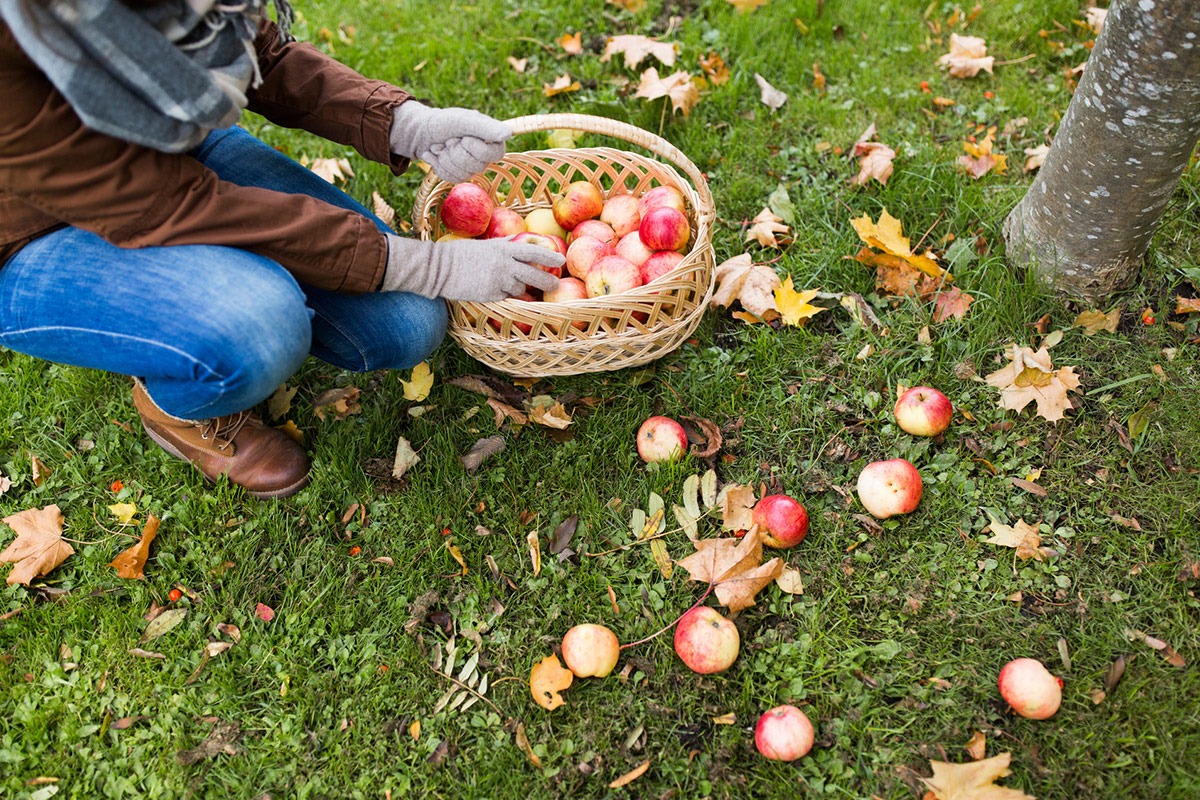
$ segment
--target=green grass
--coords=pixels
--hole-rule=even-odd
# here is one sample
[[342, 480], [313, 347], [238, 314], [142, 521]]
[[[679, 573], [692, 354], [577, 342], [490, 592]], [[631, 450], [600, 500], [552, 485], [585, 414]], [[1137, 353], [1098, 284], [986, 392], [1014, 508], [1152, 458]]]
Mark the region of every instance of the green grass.
[[[1076, 2], [991, 2], [968, 28], [1001, 60], [1029, 59], [962, 82], [934, 66], [944, 47], [921, 18], [927, 3], [836, 2], [773, 2], [742, 16], [724, 2], [651, 2], [635, 16], [602, 2], [301, 3], [297, 32], [367, 74], [391, 80], [438, 104], [475, 107], [501, 118], [563, 109], [619, 118], [664, 135], [710, 176], [719, 218], [713, 235], [718, 261], [744, 251], [742, 228], [781, 183], [797, 208], [796, 242], [782, 252], [753, 250], [803, 286], [865, 294], [890, 331], [885, 338], [852, 325], [844, 311], [822, 314], [806, 330], [747, 327], [720, 310], [708, 314], [690, 343], [644, 370], [542, 380], [536, 393], [605, 400], [593, 409], [577, 401], [570, 439], [558, 442], [536, 427], [502, 431], [508, 448], [470, 476], [457, 458], [494, 427], [483, 399], [439, 380], [484, 370], [449, 342], [434, 357], [433, 411], [411, 418], [396, 374], [348, 375], [310, 359], [291, 415], [307, 435], [315, 465], [313, 486], [283, 503], [257, 503], [229, 485], [211, 487], [142, 436], [124, 379], [0, 353], [0, 469], [14, 484], [0, 499], [2, 515], [57, 502], [78, 552], [36, 588], [6, 587], [1, 600], [0, 667], [0, 796], [49, 797], [38, 776], [58, 777], [59, 797], [521, 797], [919, 797], [929, 758], [961, 761], [973, 731], [986, 732], [989, 755], [1012, 752], [1010, 785], [1043, 798], [1188, 798], [1200, 795], [1200, 604], [1185, 569], [1200, 559], [1196, 323], [1168, 314], [1196, 258], [1200, 178], [1190, 169], [1166, 215], [1139, 285], [1115, 300], [1127, 311], [1117, 334], [1068, 331], [1052, 355], [1084, 377], [1077, 409], [1059, 424], [997, 408], [995, 390], [960, 374], [996, 370], [1006, 342], [1031, 343], [1036, 319], [1065, 330], [1078, 312], [1005, 264], [999, 227], [1028, 185], [1021, 150], [1042, 142], [1070, 101], [1062, 70], [1084, 59]], [[647, 470], [633, 453], [633, 430], [651, 412], [708, 418], [725, 428], [721, 480], [773, 486], [803, 499], [814, 522], [808, 540], [784, 557], [804, 574], [805, 594], [788, 598], [771, 586], [737, 619], [743, 651], [729, 672], [701, 679], [681, 666], [667, 634], [622, 654], [629, 677], [579, 682], [553, 714], [534, 706], [526, 684], [530, 669], [577, 622], [602, 622], [631, 642], [664, 627], [704, 592], [681, 573], [664, 580], [645, 549], [561, 561], [547, 554], [539, 577], [531, 571], [525, 535], [579, 515], [573, 550], [598, 553], [628, 541], [628, 513], [655, 493], [679, 503], [684, 479], [711, 466], [698, 460]], [[958, 285], [977, 297], [966, 319], [929, 326], [925, 308], [876, 296], [870, 271], [847, 258], [860, 246], [848, 220], [886, 207], [913, 237], [978, 239], [982, 254], [955, 269]], [[728, 85], [708, 90], [689, 117], [667, 115], [613, 79], [637, 74], [597, 59], [604, 35], [663, 34], [674, 15], [682, 69], [713, 49], [732, 67]], [[858, 520], [852, 485], [865, 462], [898, 454], [915, 461], [927, 483], [921, 508], [873, 533]], [[1017, 655], [1039, 658], [1065, 679], [1064, 706], [1051, 721], [1028, 722], [1006, 711], [994, 684], [1000, 666]], [[357, 173], [349, 190], [364, 201], [377, 189], [406, 217], [420, 174], [394, 178], [341, 147], [248, 118], [252, 130], [294, 157], [351, 156]], [[780, 701], [801, 704], [818, 729], [814, 752], [791, 766], [765, 762], [754, 751], [751, 728], [760, 713]], [[915, 440], [889, 422], [896, 382], [940, 385], [963, 412], [943, 439]], [[106, 564], [130, 541], [107, 511], [118, 479], [125, 499], [165, 520], [143, 582], [120, 581]], [[489, 704], [432, 714], [448, 683], [427, 667], [449, 631], [490, 677]], [[815, 149], [820, 141], [846, 149], [870, 122], [900, 155], [887, 187], [849, 188], [854, 161]], [[1029, 121], [1001, 145], [1010, 171], [973, 182], [954, 168], [966, 134], [1019, 117]], [[989, 511], [1007, 522], [1034, 522], [1063, 557], [1039, 564], [982, 542]], [[180, 627], [148, 645], [166, 660], [132, 657], [149, 607], [179, 582], [197, 595]], [[205, 739], [214, 718], [240, 726], [239, 750], [183, 767], [175, 756]], [[363, 388], [361, 415], [318, 421], [309, 402], [319, 391], [349, 383]], [[402, 434], [423, 458], [402, 485], [375, 477]], [[238, 624], [244, 637], [189, 682], [220, 622]], [[1124, 630], [1138, 629], [1170, 643], [1189, 664], [1175, 668]], [[759, 102], [756, 71], [791, 97], [776, 114]], [[1118, 656], [1129, 661], [1123, 678], [1099, 705], [1090, 698]], [[567, 70], [586, 87], [547, 101], [540, 88]], [[553, 40], [582, 29], [586, 54], [564, 59]], [[1067, 53], [1054, 55], [1037, 31], [1067, 25]], [[1118, 435], [1144, 407], [1150, 423], [1127, 449]], [[606, 784], [648, 759], [649, 772], [623, 791]], [[518, 721], [544, 764], [534, 769], [514, 741]], [[934, 117], [920, 81], [958, 104]], [[1010, 484], [1040, 468], [1044, 498]], [[467, 562], [465, 577], [445, 546], [447, 527]], [[53, 470], [39, 487], [31, 480], [31, 454]], [[811, 88], [814, 61], [830, 82], [824, 97]], [[341, 520], [353, 502], [366, 506], [367, 522]], [[432, 616], [414, 619], [415, 604], [432, 592]], [[666, 543], [677, 559], [690, 549], [679, 533]], [[254, 616], [259, 601], [278, 611], [270, 624]], [[1143, 306], [1158, 309], [1155, 326], [1136, 321]], [[508, 67], [507, 56], [530, 59], [524, 75]], [[945, 19], [952, 6], [936, 3], [930, 19]], [[142, 717], [122, 731], [109, 722]]]

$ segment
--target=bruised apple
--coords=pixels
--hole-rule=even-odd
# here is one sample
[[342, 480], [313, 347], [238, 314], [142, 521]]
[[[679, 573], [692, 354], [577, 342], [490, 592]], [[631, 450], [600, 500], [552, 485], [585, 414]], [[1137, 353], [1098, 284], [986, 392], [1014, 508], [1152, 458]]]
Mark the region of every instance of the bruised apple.
[[605, 677], [610, 674], [618, 660], [620, 649], [617, 637], [611, 630], [604, 626], [596, 624], [580, 624], [571, 628], [563, 638], [561, 649], [566, 666], [577, 677]]
[[792, 761], [802, 757], [810, 751], [815, 739], [813, 726], [807, 716], [799, 709], [791, 705], [780, 705], [764, 713], [760, 718], [755, 729], [755, 745], [760, 754], [771, 760]]
[[1043, 720], [1053, 716], [1061, 705], [1063, 681], [1054, 675], [1039, 661], [1031, 658], [1018, 658], [1007, 663], [999, 673], [998, 684], [1001, 695], [1017, 714], [1028, 719]]
[[469, 182], [454, 184], [442, 205], [440, 215], [444, 227], [451, 232], [466, 237], [475, 237], [483, 234], [488, 227], [496, 204], [488, 192], [476, 184]]
[[857, 489], [860, 500], [867, 511], [877, 518], [884, 519], [895, 515], [910, 513], [916, 509], [922, 496], [922, 481], [919, 471], [908, 461], [901, 458], [873, 462], [864, 467], [857, 481]]

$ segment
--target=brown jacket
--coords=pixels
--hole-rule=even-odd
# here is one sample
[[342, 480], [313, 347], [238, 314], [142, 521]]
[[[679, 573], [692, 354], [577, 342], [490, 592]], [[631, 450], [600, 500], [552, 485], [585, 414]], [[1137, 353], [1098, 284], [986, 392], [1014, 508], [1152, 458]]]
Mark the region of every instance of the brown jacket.
[[[277, 261], [301, 281], [325, 289], [356, 293], [376, 290], [382, 279], [387, 253], [385, 238], [368, 218], [308, 197], [240, 186], [224, 181], [189, 155], [167, 154], [86, 129], [65, 99], [20, 48], [7, 25], [0, 21], [0, 266], [32, 239], [66, 224], [88, 230], [121, 247], [192, 244], [226, 245], [253, 251]], [[387, 164], [398, 175], [408, 166], [407, 161], [390, 154], [389, 137], [393, 109], [410, 95], [383, 81], [369, 80], [304, 43], [282, 43], [274, 24], [266, 23], [256, 42], [263, 83], [249, 94], [249, 109], [284, 127], [301, 128], [340, 144], [352, 146], [367, 159]]]

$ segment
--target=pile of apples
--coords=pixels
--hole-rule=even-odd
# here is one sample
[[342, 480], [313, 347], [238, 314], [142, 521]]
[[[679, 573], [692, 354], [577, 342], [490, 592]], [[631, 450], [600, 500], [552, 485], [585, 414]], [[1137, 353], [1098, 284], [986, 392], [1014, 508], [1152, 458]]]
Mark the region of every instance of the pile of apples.
[[682, 193], [670, 186], [656, 186], [638, 197], [631, 194], [611, 194], [606, 198], [600, 188], [584, 180], [569, 183], [548, 207], [537, 207], [523, 216], [512, 208], [497, 205], [488, 192], [470, 181], [453, 185], [440, 210], [440, 221], [447, 232], [438, 241], [466, 238], [504, 238], [540, 246], [565, 255], [565, 269], [541, 267], [559, 279], [558, 286], [543, 293], [529, 286], [516, 300], [559, 302], [618, 294], [653, 281], [674, 269], [683, 259], [693, 234]]

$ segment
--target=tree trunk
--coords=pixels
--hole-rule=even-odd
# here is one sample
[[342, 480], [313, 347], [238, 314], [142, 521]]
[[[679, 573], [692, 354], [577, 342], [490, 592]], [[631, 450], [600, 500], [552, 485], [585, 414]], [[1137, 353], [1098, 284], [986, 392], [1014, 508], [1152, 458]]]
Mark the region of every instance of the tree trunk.
[[1004, 233], [1010, 263], [1033, 266], [1040, 278], [1065, 295], [1098, 303], [1133, 283], [1161, 216], [1200, 135], [1200, 4], [1190, 0], [1114, 0], [1079, 84], [1044, 163], [1025, 197], [1005, 220]]

